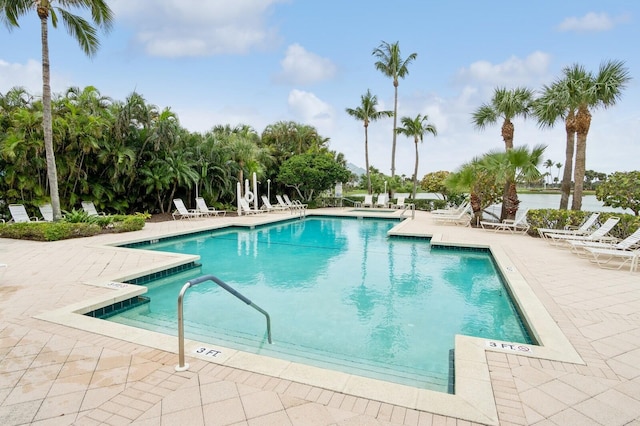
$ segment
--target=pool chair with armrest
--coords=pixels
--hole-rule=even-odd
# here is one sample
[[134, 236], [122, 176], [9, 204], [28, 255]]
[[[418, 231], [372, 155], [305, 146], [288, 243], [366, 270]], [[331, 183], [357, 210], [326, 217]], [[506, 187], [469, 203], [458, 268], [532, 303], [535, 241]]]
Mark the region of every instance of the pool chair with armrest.
[[239, 214], [248, 215], [257, 214], [261, 214], [265, 212], [265, 210], [256, 210], [252, 209], [248, 202], [245, 198], [241, 197], [238, 201], [240, 206], [240, 209]]
[[590, 257], [590, 261], [596, 263], [599, 267], [607, 269], [620, 269], [628, 263], [630, 267], [630, 273], [637, 269], [640, 263], [640, 249], [632, 250], [627, 250], [611, 248], [604, 248], [588, 247], [584, 248]]
[[391, 206], [389, 207], [396, 209], [403, 209], [406, 207], [405, 202], [405, 197], [401, 196], [400, 196], [396, 198], [396, 203], [391, 204]]
[[375, 203], [375, 207], [387, 208], [389, 205], [388, 195], [385, 193], [381, 193], [383, 194], [379, 194], [377, 198]]
[[90, 216], [106, 216], [106, 213], [102, 212], [98, 212], [93, 202], [91, 201], [82, 201], [82, 207], [85, 212]]
[[356, 203], [356, 207], [373, 207], [373, 195], [371, 194], [367, 194], [364, 196], [364, 200], [362, 202]]
[[541, 238], [547, 238], [547, 234], [551, 234], [582, 235], [588, 235], [595, 224], [600, 214], [599, 212], [595, 212], [590, 215], [578, 228], [573, 228], [567, 227], [563, 229], [545, 228], [538, 228], [537, 230]]
[[514, 219], [504, 219], [503, 221], [499, 222], [480, 221], [481, 229], [491, 229], [495, 231], [507, 231], [512, 233], [516, 233], [518, 232], [524, 234], [529, 230], [530, 226], [527, 222], [526, 217], [529, 210], [525, 210]]
[[201, 212], [196, 209], [187, 209], [182, 199], [178, 198], [173, 200], [173, 203], [176, 209], [172, 214], [173, 219], [183, 219], [202, 218], [207, 214]]
[[287, 205], [291, 208], [296, 209], [305, 209], [309, 206], [308, 205], [303, 203], [298, 200], [291, 200], [287, 194], [283, 194], [282, 197]]
[[598, 228], [586, 235], [573, 235], [550, 233], [552, 234], [547, 234], [547, 241], [549, 241], [551, 245], [559, 246], [570, 247], [569, 241], [589, 241], [593, 242], [600, 241], [616, 241], [616, 239], [608, 234], [616, 225], [619, 222], [620, 218], [616, 217], [610, 217]]
[[621, 250], [631, 250], [640, 245], [640, 227], [634, 232], [622, 240], [600, 241], [569, 240], [568, 241], [572, 251], [580, 256], [588, 254], [587, 248], [599, 248]]
[[196, 210], [207, 216], [225, 216], [227, 211], [222, 210], [218, 210], [213, 207], [209, 207], [203, 197], [196, 197]]
[[39, 208], [40, 212], [44, 220], [48, 222], [53, 222], [53, 212], [52, 205], [50, 204], [45, 204], [41, 206], [39, 206]]
[[23, 223], [36, 222], [40, 220], [36, 217], [30, 217], [25, 209], [24, 205], [20, 204], [9, 204], [10, 213], [12, 217], [12, 221], [16, 223]]
[[430, 211], [431, 214], [438, 215], [456, 215], [464, 211], [470, 206], [470, 202], [469, 201], [465, 201], [456, 207], [447, 208], [443, 209], [437, 209]]
[[467, 204], [467, 207], [458, 214], [454, 214], [448, 215], [442, 214], [434, 215], [433, 218], [434, 221], [439, 224], [451, 224], [458, 225], [469, 226], [471, 221], [472, 216], [471, 211], [471, 206]]
[[275, 196], [278, 203], [279, 208], [280, 207], [284, 210], [292, 210], [293, 208], [293, 207], [288, 205], [280, 194], [276, 194]]
[[269, 212], [280, 212], [285, 210], [286, 209], [279, 205], [277, 206], [272, 205], [269, 200], [265, 195], [262, 195], [261, 197], [263, 205], [262, 204], [261, 209], [266, 211]]

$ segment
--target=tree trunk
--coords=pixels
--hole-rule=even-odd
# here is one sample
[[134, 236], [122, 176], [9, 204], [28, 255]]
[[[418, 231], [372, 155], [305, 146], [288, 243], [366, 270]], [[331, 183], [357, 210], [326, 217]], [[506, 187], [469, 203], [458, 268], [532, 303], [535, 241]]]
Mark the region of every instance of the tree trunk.
[[[503, 140], [505, 144], [505, 150], [509, 151], [513, 148], [514, 130], [514, 126], [512, 122], [506, 117], [501, 128], [501, 133]], [[512, 180], [508, 179], [504, 187], [501, 211], [500, 220], [509, 219], [513, 219], [508, 212], [508, 200], [510, 187]]]
[[396, 133], [397, 127], [397, 115], [398, 93], [398, 83], [397, 79], [394, 79], [394, 92], [395, 90], [394, 99], [394, 113], [393, 132], [392, 147], [391, 170], [391, 178], [395, 177], [395, 167], [396, 147], [397, 131]]
[[581, 210], [586, 163], [586, 145], [588, 132], [590, 127], [591, 115], [587, 108], [580, 108], [576, 116], [577, 130], [576, 159], [574, 173], [574, 190], [572, 202], [572, 210]]
[[415, 164], [413, 182], [413, 200], [417, 199], [416, 198], [417, 186], [417, 180], [418, 166], [419, 160], [418, 155], [418, 139], [416, 136], [415, 141]]
[[372, 187], [370, 173], [369, 165], [368, 146], [368, 124], [365, 122], [364, 126], [365, 130], [365, 160], [367, 179], [367, 192], [368, 194], [372, 194]]
[[46, 155], [47, 171], [47, 175], [49, 183], [51, 202], [53, 213], [53, 220], [58, 222], [62, 217], [59, 195], [57, 172], [53, 143], [52, 126], [51, 91], [50, 82], [50, 68], [48, 42], [48, 15], [40, 16], [41, 23], [41, 27], [43, 86], [43, 122], [44, 142]]
[[565, 121], [566, 137], [565, 163], [563, 173], [563, 177], [561, 187], [561, 199], [559, 209], [564, 210], [568, 209], [568, 202], [571, 190], [571, 186], [573, 170], [573, 160], [575, 143], [576, 121], [573, 111], [570, 111]]

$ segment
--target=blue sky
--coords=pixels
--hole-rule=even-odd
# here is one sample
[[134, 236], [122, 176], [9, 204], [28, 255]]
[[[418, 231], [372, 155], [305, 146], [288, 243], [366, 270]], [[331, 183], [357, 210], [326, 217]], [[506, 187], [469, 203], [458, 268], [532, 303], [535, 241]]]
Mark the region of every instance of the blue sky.
[[[135, 90], [160, 108], [170, 107], [187, 129], [203, 132], [218, 124], [249, 124], [261, 133], [268, 124], [290, 120], [315, 126], [323, 137], [329, 138], [331, 149], [344, 153], [349, 161], [364, 168], [364, 133], [362, 124], [346, 114], [345, 108], [356, 108], [367, 88], [379, 98], [379, 109], [393, 110], [393, 83], [375, 69], [372, 51], [383, 41], [400, 43], [402, 57], [417, 53], [407, 76], [399, 83], [399, 117], [426, 114], [438, 130], [437, 138], [427, 134], [419, 149], [419, 176], [438, 170], [451, 170], [487, 151], [504, 148], [499, 123], [479, 132], [471, 123], [471, 115], [481, 104], [490, 100], [494, 88], [524, 86], [536, 91], [560, 77], [563, 67], [576, 63], [595, 73], [603, 60], [624, 60], [633, 78], [616, 107], [594, 111], [587, 149], [587, 168], [602, 172], [639, 170], [640, 150], [640, 56], [638, 52], [640, 5], [639, 1], [495, 1], [489, 2], [462, 1], [432, 2], [420, 0], [379, 1], [311, 0], [110, 0], [116, 21], [111, 33], [101, 35], [101, 47], [95, 58], [87, 58], [62, 26], [49, 32], [53, 92], [62, 93], [69, 87], [93, 85], [104, 95], [122, 101]], [[24, 86], [33, 94], [41, 93], [40, 42], [39, 25], [35, 16], [22, 19], [20, 29], [0, 29], [0, 92], [5, 93], [13, 86]], [[533, 120], [515, 120], [515, 146], [549, 145], [544, 157], [564, 164], [565, 136], [563, 123], [541, 131]], [[372, 123], [369, 128], [370, 164], [390, 175], [391, 159], [392, 119]], [[412, 176], [415, 158], [413, 141], [399, 134], [395, 172]]]

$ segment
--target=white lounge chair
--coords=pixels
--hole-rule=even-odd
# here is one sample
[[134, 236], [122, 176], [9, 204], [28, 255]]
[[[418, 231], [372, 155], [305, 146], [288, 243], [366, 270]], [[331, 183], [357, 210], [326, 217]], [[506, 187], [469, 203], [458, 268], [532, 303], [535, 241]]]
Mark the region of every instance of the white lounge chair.
[[448, 215], [442, 214], [434, 215], [433, 219], [436, 223], [445, 224], [451, 224], [469, 226], [472, 218], [471, 211], [471, 206], [467, 204], [467, 207], [458, 214], [454, 214]]
[[401, 196], [400, 196], [396, 198], [396, 203], [392, 204], [391, 203], [391, 208], [400, 209], [404, 209], [405, 207], [405, 197]]
[[443, 215], [455, 215], [459, 214], [464, 211], [467, 210], [470, 205], [470, 201], [465, 201], [456, 207], [441, 209], [436, 209], [431, 211], [431, 214], [438, 215], [442, 214]]
[[308, 205], [303, 203], [298, 200], [294, 200], [292, 201], [287, 194], [283, 194], [282, 197], [287, 205], [291, 208], [296, 209], [305, 209], [309, 206]]
[[481, 229], [491, 229], [495, 231], [508, 231], [514, 233], [519, 232], [525, 234], [529, 230], [530, 226], [527, 222], [526, 217], [529, 209], [525, 210], [514, 219], [504, 219], [503, 221], [499, 222], [480, 221]]
[[9, 204], [10, 213], [12, 217], [12, 221], [16, 223], [21, 223], [36, 222], [40, 220], [36, 217], [30, 217], [25, 209], [24, 205], [20, 204]]
[[261, 197], [263, 205], [261, 207], [262, 210], [266, 210], [268, 212], [274, 212], [283, 211], [286, 209], [279, 205], [277, 206], [272, 205], [269, 200], [265, 195], [262, 195]]
[[591, 261], [597, 264], [599, 267], [607, 269], [620, 269], [629, 262], [630, 268], [630, 273], [637, 269], [640, 262], [640, 249], [634, 251], [611, 248], [603, 248], [587, 247], [586, 250], [591, 257]]
[[610, 217], [598, 228], [589, 234], [587, 235], [571, 235], [555, 233], [547, 234], [547, 239], [552, 245], [561, 246], [569, 246], [568, 241], [610, 241], [615, 240], [615, 238], [607, 235], [619, 221], [621, 219], [617, 217]]
[[389, 204], [388, 195], [385, 193], [381, 194], [379, 194], [377, 198], [375, 203], [375, 207], [378, 207], [387, 208]]
[[52, 222], [53, 220], [53, 212], [52, 205], [50, 204], [45, 204], [41, 206], [39, 206], [39, 208], [40, 212], [44, 220], [48, 222]]
[[364, 200], [356, 205], [358, 207], [373, 207], [373, 195], [371, 194], [367, 194], [364, 196]]
[[547, 234], [551, 234], [552, 233], [556, 234], [579, 235], [587, 235], [591, 232], [591, 228], [595, 225], [600, 213], [596, 212], [590, 215], [578, 228], [571, 229], [571, 228], [558, 229], [548, 228], [537, 228], [538, 232], [541, 238], [547, 238]]
[[640, 244], [640, 228], [622, 240], [617, 242], [615, 240], [609, 241], [595, 241], [569, 240], [568, 242], [572, 250], [580, 256], [585, 254], [587, 248], [599, 248], [621, 250], [631, 250]]
[[184, 204], [183, 200], [178, 198], [173, 200], [173, 204], [175, 205], [176, 209], [172, 214], [174, 220], [177, 218], [181, 219], [202, 218], [207, 214], [201, 212], [196, 209], [187, 209]]
[[196, 197], [196, 210], [202, 213], [207, 216], [218, 216], [220, 215], [224, 217], [226, 215], [226, 211], [218, 210], [213, 207], [209, 207], [203, 197]]
[[82, 207], [85, 212], [90, 216], [106, 216], [106, 213], [97, 211], [95, 206], [93, 202], [91, 201], [82, 201]]
[[251, 209], [251, 207], [248, 202], [245, 198], [241, 198], [239, 199], [240, 209], [240, 214], [244, 214], [248, 215], [255, 214], [260, 214], [266, 212], [263, 210], [257, 210]]
[[276, 196], [275, 196], [279, 206], [284, 210], [292, 210], [293, 208], [293, 207], [288, 205], [280, 194], [276, 194]]

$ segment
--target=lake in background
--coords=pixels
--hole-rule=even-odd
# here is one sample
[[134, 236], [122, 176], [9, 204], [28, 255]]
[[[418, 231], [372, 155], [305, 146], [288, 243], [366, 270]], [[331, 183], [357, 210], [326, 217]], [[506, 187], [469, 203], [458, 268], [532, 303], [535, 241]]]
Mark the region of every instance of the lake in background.
[[[518, 197], [521, 202], [519, 206], [520, 209], [559, 209], [561, 194], [533, 194], [527, 193], [525, 194], [518, 194]], [[583, 195], [582, 211], [595, 211], [616, 212], [625, 213], [633, 215], [633, 210], [617, 208], [603, 206], [601, 202], [596, 199], [595, 195]], [[439, 194], [427, 193], [418, 193], [416, 198], [421, 199], [443, 199]], [[500, 211], [500, 204], [489, 207], [487, 210], [493, 212]], [[410, 197], [409, 193], [396, 193], [395, 196], [401, 196]], [[571, 197], [569, 200], [569, 207], [571, 207]]]

